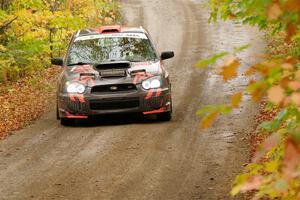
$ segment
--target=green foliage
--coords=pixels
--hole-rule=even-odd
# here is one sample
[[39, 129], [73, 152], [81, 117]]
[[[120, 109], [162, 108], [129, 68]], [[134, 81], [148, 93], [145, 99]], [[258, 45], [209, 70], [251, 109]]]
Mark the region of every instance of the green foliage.
[[[230, 55], [230, 52], [222, 52], [208, 58], [200, 60], [196, 65], [196, 67], [200, 68], [204, 68], [209, 66], [210, 65], [214, 64], [219, 60], [225, 57], [226, 56]], [[241, 52], [247, 49], [252, 45], [248, 44], [247, 45], [243, 45], [238, 47], [234, 47], [232, 54], [236, 54]]]
[[227, 52], [223, 52], [221, 53], [220, 53], [209, 58], [201, 60], [196, 64], [197, 67], [202, 68], [207, 67], [208, 65], [216, 63], [216, 61], [217, 61], [227, 55], [229, 54]]
[[52, 56], [62, 56], [72, 34], [77, 30], [86, 27], [98, 27], [105, 24], [110, 24], [119, 19], [119, 6], [116, 0], [89, 0], [85, 1], [75, 0], [66, 0], [62, 1], [54, 0], [11, 0], [13, 1], [3, 0], [0, 12], [0, 82], [13, 81], [19, 78], [43, 69], [49, 65], [49, 58]]

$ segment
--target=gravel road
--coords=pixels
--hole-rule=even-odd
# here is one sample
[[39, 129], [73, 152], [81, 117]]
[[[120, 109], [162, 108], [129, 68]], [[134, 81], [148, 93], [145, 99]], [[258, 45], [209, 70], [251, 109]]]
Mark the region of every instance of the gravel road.
[[215, 24], [207, 24], [209, 14], [202, 1], [180, 0], [123, 0], [124, 21], [126, 25], [144, 26], [150, 32], [155, 43], [160, 51], [175, 50], [176, 58], [166, 62], [173, 83], [174, 119], [170, 122], [160, 123], [150, 118], [144, 120], [129, 116], [107, 117], [99, 118], [98, 122], [80, 124], [75, 127], [62, 127], [55, 118], [55, 108], [34, 124], [0, 142], [0, 200], [18, 199], [23, 200], [32, 199], [93, 200], [118, 199], [139, 200], [155, 200], [230, 199], [227, 195], [235, 175], [241, 171], [247, 159], [247, 135], [254, 125], [254, 116], [257, 111], [256, 106], [249, 101], [250, 97], [246, 95], [241, 109], [236, 110], [229, 116], [220, 117], [209, 130], [199, 130], [199, 119], [194, 115], [198, 108], [208, 104], [220, 104], [230, 101], [230, 96], [244, 88], [248, 80], [243, 76], [228, 83], [223, 82], [221, 77], [216, 74], [217, 68], [201, 70], [194, 67], [197, 60], [221, 51], [231, 50], [231, 47], [251, 43], [254, 47], [239, 55], [243, 61], [242, 73], [247, 65], [255, 62], [255, 54], [263, 51], [264, 45], [257, 30], [243, 25], [226, 22]]

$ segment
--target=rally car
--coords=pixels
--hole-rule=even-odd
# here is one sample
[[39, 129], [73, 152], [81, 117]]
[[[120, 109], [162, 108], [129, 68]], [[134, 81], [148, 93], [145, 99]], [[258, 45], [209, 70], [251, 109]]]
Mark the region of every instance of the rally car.
[[61, 124], [65, 125], [69, 125], [73, 124], [75, 119], [86, 119], [90, 117], [105, 114], [128, 113], [141, 113], [144, 115], [156, 114], [158, 120], [167, 121], [171, 120], [172, 112], [171, 84], [169, 79], [169, 75], [164, 67], [163, 60], [174, 57], [174, 51], [164, 52], [159, 55], [155, 49], [147, 31], [141, 27], [139, 28], [130, 28], [117, 25], [105, 26], [98, 28], [81, 30], [74, 34], [72, 38], [65, 57], [63, 58], [52, 58], [50, 63], [64, 67], [58, 83], [57, 98], [57, 118], [61, 120]]

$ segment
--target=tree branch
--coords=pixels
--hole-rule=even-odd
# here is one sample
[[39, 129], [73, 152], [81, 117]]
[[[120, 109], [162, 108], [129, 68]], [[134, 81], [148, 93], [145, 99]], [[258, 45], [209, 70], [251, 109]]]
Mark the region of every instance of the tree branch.
[[19, 17], [16, 17], [6, 23], [0, 26], [0, 31], [2, 31], [6, 28]]

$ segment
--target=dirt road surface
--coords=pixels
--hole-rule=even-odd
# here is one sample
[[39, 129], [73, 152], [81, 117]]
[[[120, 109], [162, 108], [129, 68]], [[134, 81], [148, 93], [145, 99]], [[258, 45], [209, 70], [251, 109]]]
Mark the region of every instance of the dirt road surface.
[[101, 118], [97, 123], [80, 125], [75, 127], [62, 127], [56, 119], [54, 111], [46, 115], [34, 124], [0, 142], [0, 200], [21, 199], [53, 199], [76, 200], [91, 199], [100, 200], [104, 199], [155, 200], [230, 199], [228, 193], [235, 175], [242, 170], [242, 166], [247, 160], [247, 143], [246, 136], [253, 126], [253, 118], [257, 109], [246, 96], [242, 107], [229, 116], [219, 118], [210, 130], [199, 130], [199, 119], [194, 115], [198, 108], [208, 104], [217, 104], [228, 102], [233, 93], [241, 90], [247, 82], [246, 77], [242, 76], [236, 80], [224, 83], [220, 76], [216, 75], [216, 69], [202, 70], [193, 67], [197, 60], [220, 51], [231, 50], [231, 47], [251, 43], [256, 46], [241, 54], [244, 67], [256, 61], [254, 55], [264, 48], [256, 29], [232, 23], [206, 24], [209, 14], [202, 1], [178, 0], [125, 0], [123, 11], [126, 25], [142, 25], [149, 30], [159, 50], [175, 50], [176, 58], [166, 63], [173, 82], [174, 118], [172, 122], [160, 123], [150, 119], [143, 120], [126, 116]]

